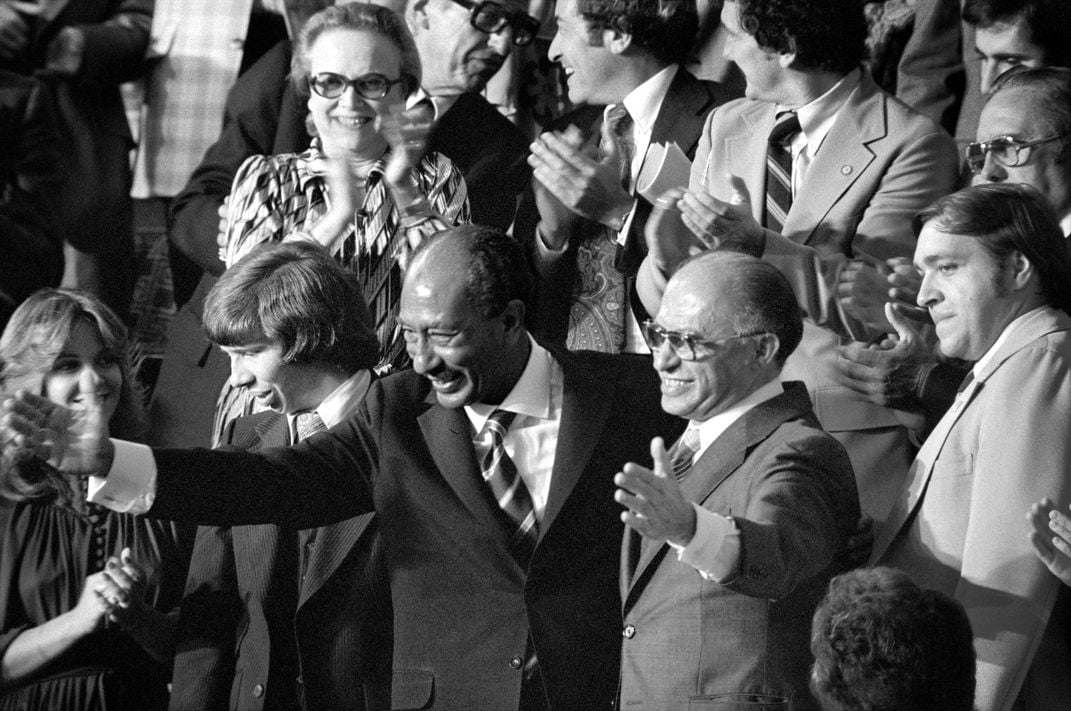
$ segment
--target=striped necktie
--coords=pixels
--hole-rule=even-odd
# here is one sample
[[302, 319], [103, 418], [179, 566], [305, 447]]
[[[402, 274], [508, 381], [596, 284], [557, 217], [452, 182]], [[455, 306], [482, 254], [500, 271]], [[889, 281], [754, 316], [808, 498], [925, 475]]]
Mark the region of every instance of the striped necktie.
[[615, 138], [618, 145], [621, 164], [620, 169], [620, 178], [622, 186], [627, 192], [631, 193], [632, 172], [632, 160], [635, 150], [632, 136], [634, 121], [623, 104], [614, 105], [609, 111], [607, 118], [610, 124], [610, 129]]
[[504, 447], [504, 437], [516, 414], [503, 410], [495, 410], [488, 419], [479, 440], [483, 453], [481, 464], [481, 473], [501, 510], [506, 514], [512, 523], [511, 549], [514, 556], [523, 566], [527, 565], [537, 540], [538, 530], [531, 496]]
[[801, 130], [798, 115], [794, 112], [784, 112], [778, 118], [770, 134], [767, 149], [766, 193], [765, 204], [764, 226], [778, 233], [782, 232], [785, 221], [792, 204], [792, 154], [790, 145], [794, 136]]
[[316, 411], [308, 411], [300, 413], [296, 417], [296, 425], [298, 441], [303, 441], [315, 434], [327, 429], [326, 425]]
[[700, 438], [698, 428], [689, 427], [671, 449], [669, 453], [671, 463], [671, 467], [675, 477], [678, 481], [682, 480], [691, 468], [693, 463], [693, 459], [700, 446]]

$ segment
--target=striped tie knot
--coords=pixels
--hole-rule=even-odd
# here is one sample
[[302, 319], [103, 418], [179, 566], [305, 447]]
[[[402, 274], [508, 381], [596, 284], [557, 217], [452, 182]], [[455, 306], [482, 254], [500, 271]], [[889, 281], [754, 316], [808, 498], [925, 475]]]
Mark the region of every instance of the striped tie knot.
[[479, 441], [483, 452], [481, 463], [481, 474], [499, 507], [511, 521], [511, 548], [515, 557], [522, 565], [526, 565], [534, 549], [538, 534], [534, 508], [529, 491], [517, 471], [516, 466], [505, 450], [504, 442], [505, 436], [516, 415], [515, 413], [498, 409], [488, 417]]
[[792, 136], [801, 130], [801, 126], [797, 112], [788, 111], [781, 113], [778, 117], [769, 137], [770, 144], [778, 144], [784, 146], [789, 143]]
[[327, 429], [326, 425], [322, 419], [316, 411], [301, 412], [296, 417], [296, 424], [298, 441], [303, 441], [311, 436]]
[[689, 427], [672, 447], [669, 453], [672, 471], [677, 480], [683, 479], [692, 466], [694, 456], [700, 446], [699, 430], [694, 427]]

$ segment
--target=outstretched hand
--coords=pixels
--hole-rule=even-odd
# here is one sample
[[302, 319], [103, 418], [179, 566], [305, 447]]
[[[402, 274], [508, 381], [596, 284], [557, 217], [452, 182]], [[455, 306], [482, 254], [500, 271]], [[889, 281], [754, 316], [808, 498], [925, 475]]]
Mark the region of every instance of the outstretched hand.
[[615, 501], [627, 508], [621, 515], [622, 521], [645, 537], [655, 541], [667, 541], [685, 547], [695, 535], [696, 525], [696, 513], [690, 502], [684, 498], [679, 483], [673, 474], [671, 463], [662, 438], [656, 436], [651, 443], [651, 452], [654, 466], [653, 470], [630, 462], [614, 477], [614, 483], [620, 487], [614, 494]]
[[13, 462], [28, 458], [41, 459], [66, 474], [79, 476], [104, 475], [110, 467], [114, 449], [109, 439], [108, 424], [90, 372], [84, 371], [79, 386], [83, 395], [84, 409], [75, 411], [28, 392], [21, 391], [3, 402], [0, 423], [0, 441], [4, 460]]

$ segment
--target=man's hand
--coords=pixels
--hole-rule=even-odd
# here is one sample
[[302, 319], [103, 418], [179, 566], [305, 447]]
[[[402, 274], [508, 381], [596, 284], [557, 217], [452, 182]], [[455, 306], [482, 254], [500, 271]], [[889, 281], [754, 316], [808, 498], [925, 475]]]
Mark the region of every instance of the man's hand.
[[21, 52], [26, 48], [29, 40], [29, 28], [21, 13], [30, 14], [37, 14], [36, 2], [22, 2], [0, 3], [0, 59], [9, 61], [16, 59]]
[[901, 315], [926, 324], [930, 319], [927, 311], [915, 305], [921, 281], [917, 271], [907, 258], [892, 258], [883, 263], [867, 259], [853, 259], [840, 274], [837, 287], [840, 303], [847, 313], [865, 324], [868, 328], [889, 332], [894, 329], [884, 314], [884, 304], [890, 301], [897, 302], [902, 306]]
[[123, 548], [120, 557], [112, 556], [108, 558], [103, 573], [108, 584], [107, 596], [110, 603], [109, 620], [117, 623], [125, 629], [141, 622], [144, 618], [146, 610], [144, 599], [148, 575], [146, 571], [134, 558], [129, 548]]
[[1051, 500], [1047, 498], [1032, 505], [1027, 514], [1027, 519], [1031, 522], [1033, 529], [1028, 535], [1037, 555], [1050, 571], [1066, 585], [1071, 585], [1071, 517], [1059, 511]]
[[84, 371], [79, 384], [86, 409], [77, 411], [69, 410], [44, 398], [22, 391], [3, 403], [3, 415], [0, 419], [0, 440], [3, 444], [2, 454], [5, 460], [14, 461], [28, 457], [43, 459], [64, 473], [78, 476], [105, 475], [111, 465], [114, 449], [108, 437], [108, 425], [97, 395], [92, 373]]
[[742, 179], [730, 174], [729, 179], [733, 194], [730, 202], [722, 201], [705, 192], [686, 192], [680, 203], [684, 223], [707, 248], [740, 251], [760, 258], [765, 250], [765, 232], [752, 215], [749, 193]]
[[645, 226], [645, 238], [650, 256], [656, 266], [666, 278], [671, 277], [684, 260], [706, 248], [683, 222], [682, 203], [685, 193], [682, 188], [674, 188], [661, 195], [656, 201], [655, 208]]
[[608, 122], [604, 121], [602, 135], [602, 158], [597, 159], [584, 153], [580, 147], [582, 141], [579, 130], [571, 126], [564, 132], [549, 131], [542, 134], [532, 143], [528, 162], [533, 170], [533, 176], [568, 209], [580, 216], [619, 231], [624, 228], [624, 218], [632, 207], [634, 198], [626, 192], [621, 183], [623, 157]]
[[654, 438], [651, 443], [651, 452], [654, 464], [654, 471], [630, 462], [615, 476], [614, 483], [620, 487], [614, 494], [615, 501], [629, 509], [621, 514], [622, 521], [645, 537], [655, 541], [667, 541], [685, 547], [695, 535], [696, 525], [696, 515], [691, 503], [684, 498], [678, 482], [672, 472], [671, 464], [662, 438]]
[[896, 330], [897, 338], [887, 339], [876, 347], [857, 342], [838, 347], [838, 369], [841, 384], [863, 395], [876, 404], [902, 410], [919, 410], [922, 406], [917, 394], [917, 386], [921, 367], [933, 361], [933, 350], [927, 344], [917, 326], [902, 315], [903, 304], [886, 303], [885, 316]]

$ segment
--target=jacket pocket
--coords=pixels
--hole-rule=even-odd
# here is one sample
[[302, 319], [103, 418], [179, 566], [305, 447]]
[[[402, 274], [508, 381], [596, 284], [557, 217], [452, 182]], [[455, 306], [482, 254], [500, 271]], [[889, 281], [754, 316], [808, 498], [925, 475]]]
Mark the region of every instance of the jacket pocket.
[[429, 708], [433, 698], [434, 686], [434, 673], [422, 670], [394, 670], [392, 677], [391, 706], [394, 711], [408, 711]]

